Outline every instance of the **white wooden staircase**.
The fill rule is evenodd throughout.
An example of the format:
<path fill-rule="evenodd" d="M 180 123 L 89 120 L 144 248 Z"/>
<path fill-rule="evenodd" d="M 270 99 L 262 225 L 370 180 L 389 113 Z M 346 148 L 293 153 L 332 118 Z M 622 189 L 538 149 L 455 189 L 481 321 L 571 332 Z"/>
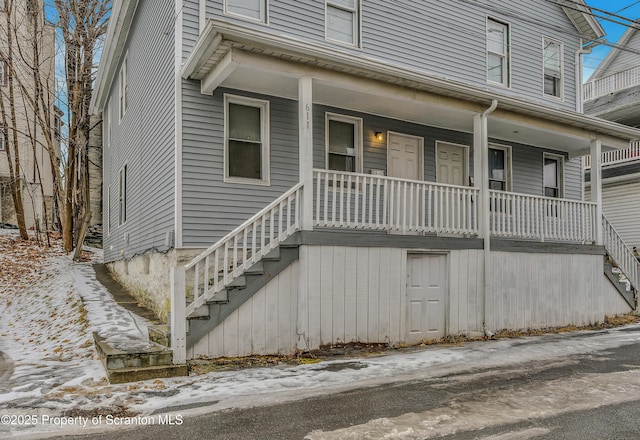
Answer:
<path fill-rule="evenodd" d="M 638 293 L 640 286 L 640 263 L 635 257 L 632 252 L 603 214 L 603 240 L 607 255 L 605 262 L 604 272 L 607 277 L 634 310 L 637 309 Z M 630 288 L 627 290 L 627 281 Z"/>

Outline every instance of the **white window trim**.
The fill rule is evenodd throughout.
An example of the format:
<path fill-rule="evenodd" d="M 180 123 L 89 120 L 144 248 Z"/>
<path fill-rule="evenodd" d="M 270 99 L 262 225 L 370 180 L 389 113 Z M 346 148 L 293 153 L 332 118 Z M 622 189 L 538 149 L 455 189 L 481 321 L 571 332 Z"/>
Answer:
<path fill-rule="evenodd" d="M 241 19 L 264 24 L 269 24 L 269 0 L 261 0 L 262 9 L 261 12 L 261 17 L 258 19 L 229 11 L 228 4 L 229 0 L 224 0 L 223 11 L 224 15 L 227 15 L 232 17 L 236 17 Z"/>
<path fill-rule="evenodd" d="M 105 215 L 106 227 L 106 235 L 109 236 L 111 235 L 111 185 L 107 185 L 106 204 L 106 211 Z"/>
<path fill-rule="evenodd" d="M 355 173 L 363 173 L 363 118 L 354 117 L 335 113 L 325 112 L 325 169 L 329 170 L 329 121 L 332 120 L 348 123 L 355 124 L 355 137 L 354 141 L 355 145 Z"/>
<path fill-rule="evenodd" d="M 565 81 L 564 64 L 564 43 L 556 39 L 544 36 L 542 36 L 542 51 L 541 55 L 542 59 L 542 92 L 543 96 L 548 98 L 557 100 L 564 101 L 564 85 Z M 544 55 L 545 41 L 548 41 L 559 44 L 560 68 L 560 92 L 559 96 L 551 95 L 545 93 L 544 84 L 545 70 Z"/>
<path fill-rule="evenodd" d="M 488 16 L 486 17 L 485 38 L 486 42 L 485 47 L 485 62 L 486 80 L 488 84 L 495 85 L 506 88 L 511 88 L 511 77 L 512 73 L 511 62 L 511 23 Z M 506 27 L 506 52 L 504 55 L 489 51 L 489 22 L 500 24 Z M 506 62 L 505 67 L 506 71 L 504 75 L 505 82 L 500 83 L 489 79 L 489 54 L 492 53 L 504 57 Z"/>
<path fill-rule="evenodd" d="M 330 0 L 325 0 L 325 40 L 334 43 L 354 48 L 362 48 L 362 0 L 356 0 L 356 10 L 351 9 Z M 352 12 L 356 15 L 354 34 L 354 39 L 357 40 L 353 43 L 349 43 L 332 38 L 329 36 L 328 21 L 328 8 L 329 6 L 347 11 Z"/>
<path fill-rule="evenodd" d="M 465 159 L 463 182 L 465 187 L 469 182 L 469 178 L 470 172 L 469 168 L 470 152 L 470 146 L 451 142 L 437 140 L 435 144 L 435 162 L 436 182 L 438 182 L 439 159 L 439 155 L 438 153 L 440 145 L 448 145 L 463 148 L 465 153 L 464 161 Z"/>
<path fill-rule="evenodd" d="M 118 226 L 121 226 L 125 225 L 128 219 L 127 207 L 128 179 L 128 164 L 124 164 L 120 169 L 118 175 Z"/>
<path fill-rule="evenodd" d="M 124 56 L 122 64 L 119 71 L 119 90 L 118 97 L 119 121 L 123 121 L 122 120 L 128 108 L 128 100 L 129 96 L 128 87 L 128 51 Z"/>
<path fill-rule="evenodd" d="M 229 94 L 224 94 L 224 178 L 224 182 L 267 186 L 270 186 L 270 118 L 269 101 Z M 261 168 L 262 179 L 254 179 L 229 176 L 228 131 L 228 107 L 230 103 L 261 108 L 261 128 L 262 148 L 261 157 L 262 161 Z"/>
<path fill-rule="evenodd" d="M 512 147 L 509 145 L 505 145 L 499 144 L 489 143 L 488 148 L 493 149 L 504 150 L 506 153 L 506 157 L 505 159 L 507 163 L 505 167 L 507 173 L 506 180 L 506 188 L 504 192 L 512 192 Z M 489 175 L 489 180 L 493 180 L 490 177 Z M 487 186 L 490 182 L 486 182 Z"/>
<path fill-rule="evenodd" d="M 546 158 L 558 160 L 559 174 L 559 178 L 558 199 L 564 198 L 565 188 L 564 156 L 552 153 L 544 152 L 543 155 L 542 165 L 543 167 L 543 174 L 542 197 L 550 197 L 545 195 L 544 172 L 544 163 Z"/>
<path fill-rule="evenodd" d="M 106 109 L 106 120 L 107 124 L 105 126 L 105 133 L 106 145 L 109 149 L 111 145 L 112 131 L 112 102 L 111 98 L 109 98 Z"/>

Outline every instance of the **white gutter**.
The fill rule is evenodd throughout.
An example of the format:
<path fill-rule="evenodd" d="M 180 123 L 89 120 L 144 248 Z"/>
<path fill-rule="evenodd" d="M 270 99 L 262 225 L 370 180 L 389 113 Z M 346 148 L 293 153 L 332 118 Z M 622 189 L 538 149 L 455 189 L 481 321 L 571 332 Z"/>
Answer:
<path fill-rule="evenodd" d="M 482 223 L 484 274 L 483 307 L 483 331 L 485 336 L 492 337 L 493 333 L 487 328 L 486 323 L 488 312 L 488 303 L 487 299 L 491 286 L 491 253 L 490 230 L 490 211 L 489 188 L 488 161 L 488 116 L 495 111 L 498 105 L 498 99 L 493 99 L 491 105 L 480 116 L 480 129 L 482 133 L 481 148 L 481 168 L 480 173 L 482 181 L 480 194 L 481 198 L 481 214 L 483 219 Z"/>
<path fill-rule="evenodd" d="M 583 75 L 583 66 L 581 56 L 585 54 L 591 54 L 594 47 L 599 45 L 604 42 L 598 41 L 592 41 L 588 47 L 584 47 L 582 39 L 580 39 L 580 49 L 577 50 L 575 54 L 576 78 L 576 112 L 583 114 L 584 112 L 584 104 L 583 99 L 584 91 L 584 86 L 582 77 Z"/>

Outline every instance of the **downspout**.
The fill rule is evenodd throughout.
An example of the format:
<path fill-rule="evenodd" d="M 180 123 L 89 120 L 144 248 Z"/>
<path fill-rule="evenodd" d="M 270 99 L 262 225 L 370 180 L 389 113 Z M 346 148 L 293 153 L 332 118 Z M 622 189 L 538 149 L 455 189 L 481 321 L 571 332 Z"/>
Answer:
<path fill-rule="evenodd" d="M 483 331 L 485 336 L 490 338 L 494 334 L 486 327 L 486 322 L 488 314 L 488 294 L 490 291 L 490 285 L 491 262 L 490 255 L 491 251 L 490 244 L 490 226 L 489 222 L 490 218 L 489 212 L 490 206 L 489 191 L 488 158 L 488 116 L 496 110 L 498 104 L 498 100 L 494 99 L 490 107 L 485 110 L 480 116 L 481 130 L 481 176 L 482 180 L 481 191 L 481 214 L 483 219 L 482 224 L 483 228 L 482 233 L 483 238 L 484 274 L 483 305 Z"/>
<path fill-rule="evenodd" d="M 591 54 L 594 47 L 603 43 L 605 41 L 590 41 L 586 47 L 585 46 L 582 39 L 580 39 L 580 49 L 577 50 L 575 54 L 575 65 L 576 101 L 576 113 L 584 113 L 583 103 L 584 89 L 582 75 L 583 77 L 583 65 L 580 57 L 585 54 Z"/>

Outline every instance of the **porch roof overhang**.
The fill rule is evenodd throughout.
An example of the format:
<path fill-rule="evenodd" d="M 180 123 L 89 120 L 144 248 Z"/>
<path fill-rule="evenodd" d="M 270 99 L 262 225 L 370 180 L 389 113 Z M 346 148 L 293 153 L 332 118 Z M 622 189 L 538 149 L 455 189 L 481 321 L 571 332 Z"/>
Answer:
<path fill-rule="evenodd" d="M 353 110 L 458 131 L 473 132 L 473 117 L 488 108 L 494 99 L 499 101 L 498 109 L 490 117 L 489 136 L 501 140 L 565 151 L 573 157 L 588 154 L 591 141 L 600 140 L 605 148 L 627 148 L 630 141 L 640 139 L 640 130 L 590 116 L 547 106 L 472 86 L 427 72 L 403 68 L 366 56 L 355 57 L 351 54 L 305 41 L 262 32 L 258 29 L 209 19 L 194 48 L 182 68 L 182 78 L 201 81 L 201 93 L 210 94 L 220 86 L 293 99 L 297 99 L 299 77 L 309 76 L 314 79 L 314 103 Z"/>

